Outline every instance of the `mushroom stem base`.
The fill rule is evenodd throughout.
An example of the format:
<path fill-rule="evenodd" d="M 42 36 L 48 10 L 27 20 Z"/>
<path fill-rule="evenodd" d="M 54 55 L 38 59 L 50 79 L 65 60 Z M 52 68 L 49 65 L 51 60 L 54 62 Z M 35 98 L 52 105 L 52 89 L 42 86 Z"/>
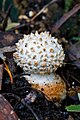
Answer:
<path fill-rule="evenodd" d="M 59 100 L 59 101 L 64 99 L 66 96 L 66 85 L 64 81 L 62 80 L 60 76 L 55 74 L 56 73 L 52 73 L 50 74 L 41 74 L 43 75 L 39 74 L 31 74 L 31 76 L 27 76 L 26 78 L 28 81 L 32 86 L 34 88 L 43 92 L 49 100 L 53 99 L 57 101 Z"/>

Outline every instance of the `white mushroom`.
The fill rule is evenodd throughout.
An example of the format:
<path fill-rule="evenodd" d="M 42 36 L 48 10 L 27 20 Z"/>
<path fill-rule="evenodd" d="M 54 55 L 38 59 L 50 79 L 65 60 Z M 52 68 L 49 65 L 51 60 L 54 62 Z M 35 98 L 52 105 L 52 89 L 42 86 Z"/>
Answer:
<path fill-rule="evenodd" d="M 50 36 L 52 35 L 48 33 L 50 32 L 41 32 L 39 35 L 37 31 L 35 34 L 31 33 L 30 35 L 24 35 L 24 38 L 19 40 L 17 44 L 16 42 L 16 52 L 13 54 L 14 60 L 17 64 L 18 65 L 25 71 L 23 72 L 30 73 L 31 75 L 26 77 L 29 83 L 31 83 L 33 87 L 37 89 L 42 91 L 49 99 L 56 98 L 54 99 L 60 100 L 64 99 L 66 95 L 66 86 L 64 81 L 58 76 L 60 75 L 56 75 L 55 70 L 56 72 L 57 68 L 62 66 L 65 55 L 62 47 L 58 42 L 56 38 Z"/>

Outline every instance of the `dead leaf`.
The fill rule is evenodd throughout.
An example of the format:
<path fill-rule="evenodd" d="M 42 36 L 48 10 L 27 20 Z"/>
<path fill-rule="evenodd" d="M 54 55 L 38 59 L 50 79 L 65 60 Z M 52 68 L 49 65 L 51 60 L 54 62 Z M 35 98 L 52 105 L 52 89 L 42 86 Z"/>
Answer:
<path fill-rule="evenodd" d="M 18 120 L 18 116 L 17 116 L 9 102 L 0 94 L 0 120 Z"/>
<path fill-rule="evenodd" d="M 73 63 L 75 65 L 79 68 L 80 68 L 80 41 L 72 45 L 71 46 L 66 52 L 69 58 Z"/>

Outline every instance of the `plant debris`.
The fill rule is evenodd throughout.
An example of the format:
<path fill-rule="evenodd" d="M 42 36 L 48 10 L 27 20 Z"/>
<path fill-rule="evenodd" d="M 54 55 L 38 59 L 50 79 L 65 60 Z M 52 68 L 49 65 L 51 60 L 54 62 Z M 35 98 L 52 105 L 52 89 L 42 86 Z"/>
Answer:
<path fill-rule="evenodd" d="M 3 64 L 0 64 L 0 91 L 2 86 L 3 72 Z"/>
<path fill-rule="evenodd" d="M 79 68 L 80 70 L 80 42 L 76 42 L 76 43 L 71 45 L 71 47 L 68 47 L 70 48 L 66 50 L 66 54 L 68 55 L 69 59 L 72 63 L 73 64 Z"/>
<path fill-rule="evenodd" d="M 18 116 L 17 116 L 9 102 L 0 94 L 0 120 L 19 120 Z"/>
<path fill-rule="evenodd" d="M 53 34 L 55 32 L 59 29 L 61 25 L 65 22 L 74 14 L 79 10 L 80 10 L 80 4 L 78 4 L 74 6 L 73 9 L 63 15 L 60 19 L 60 20 L 57 21 L 52 27 L 51 33 Z"/>

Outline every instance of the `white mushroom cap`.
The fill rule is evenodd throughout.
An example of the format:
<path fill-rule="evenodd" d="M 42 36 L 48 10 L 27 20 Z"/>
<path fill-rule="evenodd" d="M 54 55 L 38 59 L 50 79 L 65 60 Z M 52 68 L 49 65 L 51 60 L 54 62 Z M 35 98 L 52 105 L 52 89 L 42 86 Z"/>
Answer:
<path fill-rule="evenodd" d="M 57 70 L 57 68 L 62 66 L 64 58 L 65 58 L 65 55 L 62 47 L 58 42 L 56 38 L 50 36 L 52 35 L 48 33 L 50 32 L 41 32 L 40 35 L 37 31 L 35 34 L 31 33 L 30 35 L 24 35 L 24 38 L 19 40 L 17 44 L 16 42 L 16 48 L 17 46 L 16 52 L 13 54 L 14 60 L 17 64 L 18 65 L 22 68 L 23 68 L 23 70 L 29 73 L 38 73 L 40 74 L 51 73 L 56 70 Z"/>

